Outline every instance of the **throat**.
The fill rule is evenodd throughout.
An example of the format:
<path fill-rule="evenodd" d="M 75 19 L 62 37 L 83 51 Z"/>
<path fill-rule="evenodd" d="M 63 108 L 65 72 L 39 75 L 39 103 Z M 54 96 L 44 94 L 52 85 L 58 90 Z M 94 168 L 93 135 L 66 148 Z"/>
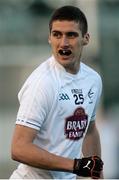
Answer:
<path fill-rule="evenodd" d="M 67 72 L 71 74 L 75 74 L 74 75 L 78 73 L 80 68 L 80 64 L 76 65 L 72 66 L 74 65 L 67 65 L 64 67 L 66 71 Z"/>

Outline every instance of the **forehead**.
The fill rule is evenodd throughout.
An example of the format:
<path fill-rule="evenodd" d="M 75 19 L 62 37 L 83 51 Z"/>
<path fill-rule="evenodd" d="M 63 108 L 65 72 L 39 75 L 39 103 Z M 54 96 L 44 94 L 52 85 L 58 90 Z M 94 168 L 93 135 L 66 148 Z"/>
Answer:
<path fill-rule="evenodd" d="M 63 32 L 74 31 L 79 32 L 80 31 L 79 27 L 79 23 L 75 22 L 76 21 L 71 21 L 63 20 L 61 21 L 57 20 L 53 22 L 52 25 L 52 31 L 56 31 L 54 30 Z"/>

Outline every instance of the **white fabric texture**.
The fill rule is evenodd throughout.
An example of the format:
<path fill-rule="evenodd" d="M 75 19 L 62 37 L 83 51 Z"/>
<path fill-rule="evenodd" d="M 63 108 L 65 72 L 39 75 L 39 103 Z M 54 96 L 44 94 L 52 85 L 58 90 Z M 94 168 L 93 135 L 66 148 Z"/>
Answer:
<path fill-rule="evenodd" d="M 40 147 L 50 152 L 64 157 L 75 158 L 80 158 L 83 139 L 87 130 L 90 121 L 95 120 L 96 116 L 96 111 L 97 107 L 100 97 L 102 89 L 102 82 L 99 74 L 89 67 L 83 63 L 80 64 L 80 68 L 79 72 L 75 75 L 66 72 L 64 68 L 55 60 L 53 56 L 52 56 L 38 67 L 30 76 L 26 81 L 19 93 L 18 98 L 19 96 L 20 107 L 17 116 L 16 124 L 23 125 L 38 130 L 38 134 L 33 143 L 36 144 Z M 48 171 L 49 177 L 51 176 L 54 179 L 73 179 L 77 176 L 73 175 L 75 174 L 62 172 Z M 47 171 L 30 167 L 36 174 L 41 173 L 43 179 L 47 173 Z M 27 166 L 22 164 L 22 168 Z M 81 115 L 77 116 L 78 112 Z"/>

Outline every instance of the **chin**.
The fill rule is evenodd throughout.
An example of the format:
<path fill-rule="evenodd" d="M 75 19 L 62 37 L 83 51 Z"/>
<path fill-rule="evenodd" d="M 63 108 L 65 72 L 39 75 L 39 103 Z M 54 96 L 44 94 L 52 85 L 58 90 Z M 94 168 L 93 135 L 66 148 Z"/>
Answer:
<path fill-rule="evenodd" d="M 56 60 L 62 65 L 64 66 L 67 65 L 65 66 L 73 64 L 73 60 L 74 60 L 72 56 L 65 56 L 57 55 L 59 56 L 55 56 Z"/>
<path fill-rule="evenodd" d="M 63 60 L 58 62 L 65 68 L 67 68 L 73 66 L 73 62 L 66 60 L 68 61 L 65 61 Z"/>
<path fill-rule="evenodd" d="M 74 59 L 70 56 L 60 56 L 58 57 L 59 61 L 61 61 L 65 63 L 71 63 L 73 60 Z"/>

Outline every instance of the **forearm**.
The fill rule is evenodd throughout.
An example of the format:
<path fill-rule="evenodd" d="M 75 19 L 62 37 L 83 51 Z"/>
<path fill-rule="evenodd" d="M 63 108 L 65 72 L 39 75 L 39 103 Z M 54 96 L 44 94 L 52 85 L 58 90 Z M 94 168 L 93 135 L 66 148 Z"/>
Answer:
<path fill-rule="evenodd" d="M 83 143 L 83 147 L 82 152 L 83 150 L 83 155 L 86 156 L 96 155 L 100 157 L 101 157 L 101 148 L 100 137 L 97 129 L 96 126 L 90 128 L 89 126 L 89 129 L 86 135 Z"/>
<path fill-rule="evenodd" d="M 37 130 L 20 125 L 16 125 L 16 126 L 12 142 L 12 159 L 37 168 L 47 169 L 52 170 L 63 171 L 67 171 L 72 172 L 73 168 L 73 160 L 59 156 L 58 156 L 38 147 L 37 145 L 33 144 L 33 140 L 35 139 L 37 132 L 38 134 Z"/>
<path fill-rule="evenodd" d="M 56 155 L 48 152 L 48 151 L 42 149 L 35 145 L 31 143 L 26 144 L 28 145 L 23 145 L 20 147 L 16 147 L 13 153 L 12 158 L 17 161 L 24 163 L 37 168 L 47 169 L 61 171 L 65 171 L 72 172 L 73 170 L 73 160 L 59 156 Z"/>
<path fill-rule="evenodd" d="M 82 172 L 81 167 L 85 167 L 88 162 L 89 164 L 88 157 L 87 159 L 87 163 L 83 164 L 85 165 L 80 165 L 80 162 L 84 160 L 78 160 L 79 164 L 79 167 L 77 171 L 77 165 L 75 166 L 76 168 L 74 168 L 74 164 L 75 164 L 73 159 L 71 159 L 59 156 L 51 153 L 41 148 L 34 144 L 33 145 L 33 140 L 35 139 L 37 132 L 37 130 L 23 126 L 19 125 L 16 125 L 12 143 L 12 158 L 15 160 L 34 167 L 43 169 L 50 170 L 61 171 L 74 173 L 81 176 L 92 176 L 90 172 L 87 174 L 85 174 L 84 169 Z"/>

